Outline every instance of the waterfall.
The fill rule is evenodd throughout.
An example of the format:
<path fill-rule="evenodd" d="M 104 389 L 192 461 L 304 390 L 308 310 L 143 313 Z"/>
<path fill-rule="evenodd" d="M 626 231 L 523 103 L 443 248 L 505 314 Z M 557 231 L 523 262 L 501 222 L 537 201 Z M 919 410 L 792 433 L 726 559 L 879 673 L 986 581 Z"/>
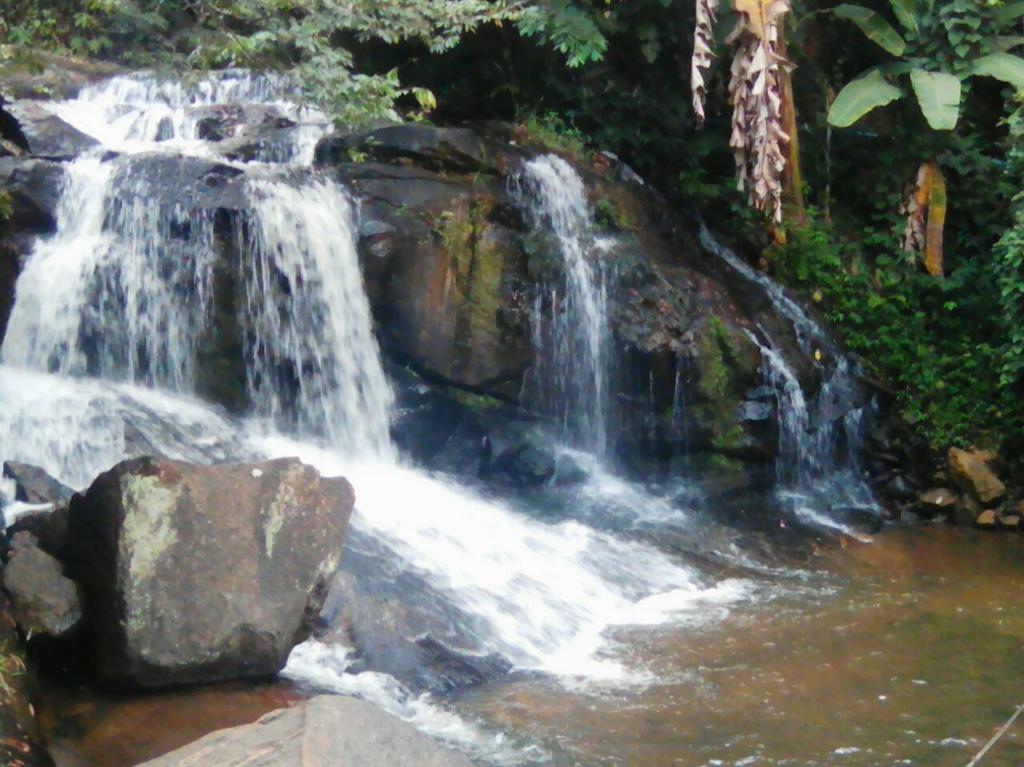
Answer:
<path fill-rule="evenodd" d="M 560 421 L 566 434 L 589 450 L 601 455 L 606 449 L 610 406 L 608 389 L 609 335 L 606 274 L 599 257 L 601 249 L 596 246 L 594 224 L 582 179 L 570 164 L 556 155 L 545 155 L 527 162 L 519 180 L 521 196 L 529 208 L 537 226 L 550 232 L 555 238 L 565 280 L 536 300 L 544 303 L 535 306 L 533 324 L 534 344 L 538 362 L 532 378 L 544 407 Z"/>
<path fill-rule="evenodd" d="M 816 509 L 877 508 L 874 495 L 864 479 L 859 456 L 866 406 L 854 406 L 857 387 L 849 361 L 836 347 L 826 332 L 774 281 L 753 269 L 733 252 L 716 240 L 706 226 L 701 225 L 701 244 L 748 281 L 763 291 L 779 314 L 791 323 L 802 351 L 821 369 L 820 349 L 827 349 L 835 360 L 813 402 L 808 401 L 796 375 L 779 349 L 764 330 L 760 328 L 760 336 L 747 332 L 761 351 L 766 382 L 775 390 L 779 447 L 776 461 L 776 477 L 779 497 L 798 515 L 812 517 L 815 522 L 830 521 Z M 836 421 L 842 421 L 842 430 L 836 430 Z"/>
<path fill-rule="evenodd" d="M 284 426 L 283 417 L 299 435 L 327 437 L 329 443 L 346 454 L 363 457 L 394 455 L 389 432 L 393 395 L 382 366 L 356 249 L 353 207 L 348 195 L 336 184 L 321 177 L 303 185 L 254 177 L 246 185 L 252 205 L 242 239 L 246 321 L 249 332 L 246 374 L 252 398 L 261 412 Z"/>
<path fill-rule="evenodd" d="M 233 162 L 229 181 L 242 202 L 219 218 L 181 200 L 195 190 L 179 188 L 173 168 L 219 158 L 218 146 L 199 137 L 188 110 L 227 99 L 275 101 L 275 81 L 230 73 L 186 86 L 161 82 L 149 75 L 120 78 L 84 90 L 76 99 L 51 106 L 54 111 L 123 154 L 110 160 L 88 155 L 68 165 L 53 236 L 39 239 L 17 284 L 15 308 L 0 355 L 0 458 L 37 463 L 78 489 L 122 457 L 150 451 L 197 462 L 298 454 L 325 472 L 346 474 L 357 490 L 353 530 L 383 544 L 432 590 L 431 596 L 405 595 L 418 610 L 444 601 L 470 617 L 463 629 L 478 651 L 500 652 L 519 666 L 559 674 L 620 679 L 630 673 L 623 663 L 603 657 L 606 628 L 623 623 L 654 624 L 749 596 L 748 584 L 736 580 L 716 584 L 648 544 L 624 540 L 572 520 L 550 524 L 401 463 L 389 435 L 393 395 L 382 365 L 356 249 L 357 204 L 340 184 L 295 163 Z M 568 165 L 555 157 L 530 163 L 523 183 L 535 197 L 537 214 L 557 237 L 567 281 L 553 290 L 549 315 L 556 389 L 567 403 L 559 414 L 579 438 L 600 451 L 606 439 L 607 397 L 606 299 L 603 275 L 592 248 L 592 227 L 581 182 Z M 237 419 L 195 399 L 198 348 L 216 307 L 215 275 L 227 264 L 237 269 L 236 311 L 245 327 L 240 341 L 252 411 Z M 310 668 L 311 650 L 306 646 L 302 674 L 315 680 L 327 667 Z M 646 497 L 637 490 L 630 504 L 643 506 Z M 298 108 L 277 104 L 288 115 Z"/>
<path fill-rule="evenodd" d="M 75 98 L 66 101 L 43 104 L 62 119 L 83 132 L 98 139 L 109 149 L 127 153 L 151 151 L 155 148 L 187 154 L 214 157 L 220 154 L 218 143 L 202 139 L 203 127 L 211 117 L 241 115 L 244 109 L 258 112 L 263 120 L 290 128 L 283 144 L 267 147 L 265 161 L 308 165 L 312 163 L 316 143 L 330 129 L 330 119 L 317 109 L 298 104 L 295 99 L 300 87 L 289 76 L 270 73 L 255 74 L 245 70 L 224 70 L 187 83 L 153 73 L 139 73 L 115 77 L 83 88 Z"/>

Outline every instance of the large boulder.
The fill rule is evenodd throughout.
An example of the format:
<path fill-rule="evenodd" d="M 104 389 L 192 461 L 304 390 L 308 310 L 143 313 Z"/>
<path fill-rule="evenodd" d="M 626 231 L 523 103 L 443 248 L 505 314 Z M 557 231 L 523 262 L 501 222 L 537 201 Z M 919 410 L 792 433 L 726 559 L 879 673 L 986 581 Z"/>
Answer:
<path fill-rule="evenodd" d="M 224 767 L 391 767 L 472 767 L 472 763 L 463 755 L 442 747 L 404 722 L 359 699 L 340 696 L 319 696 L 295 707 L 271 712 L 252 724 L 215 732 L 188 746 L 145 763 L 139 767 L 183 767 L 197 765 L 217 765 Z"/>
<path fill-rule="evenodd" d="M 990 461 L 994 456 L 984 451 L 969 451 L 953 447 L 948 451 L 947 460 L 951 479 L 962 489 L 982 504 L 989 504 L 1002 498 L 1006 493 L 1006 486 L 997 476 L 990 466 Z"/>
<path fill-rule="evenodd" d="M 140 458 L 124 462 L 98 477 L 86 493 L 71 502 L 67 552 L 70 574 L 85 588 L 86 626 L 97 678 L 108 685 L 146 687 L 272 675 L 282 668 L 292 647 L 304 638 L 323 601 L 327 584 L 338 564 L 354 497 L 350 484 L 343 478 L 321 478 L 317 471 L 295 459 L 205 467 L 159 458 Z"/>
<path fill-rule="evenodd" d="M 56 638 L 69 634 L 78 624 L 82 616 L 81 599 L 78 585 L 63 575 L 61 564 L 40 548 L 35 538 L 28 532 L 15 533 L 7 554 L 8 560 L 3 570 L 3 586 L 11 597 L 15 620 L 26 636 L 45 635 Z"/>

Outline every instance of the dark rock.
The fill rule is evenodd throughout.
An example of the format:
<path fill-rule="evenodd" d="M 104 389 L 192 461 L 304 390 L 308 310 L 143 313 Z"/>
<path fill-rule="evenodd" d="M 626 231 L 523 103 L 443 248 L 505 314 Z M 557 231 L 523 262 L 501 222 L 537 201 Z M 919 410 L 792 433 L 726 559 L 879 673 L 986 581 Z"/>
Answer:
<path fill-rule="evenodd" d="M 40 548 L 35 538 L 29 532 L 19 532 L 14 535 L 7 553 L 8 560 L 3 571 L 3 584 L 11 598 L 14 610 L 14 617 L 22 631 L 30 636 L 42 634 L 57 638 L 67 635 L 77 626 L 82 616 L 81 594 L 78 585 L 63 575 L 60 563 Z"/>
<path fill-rule="evenodd" d="M 339 641 L 357 649 L 354 671 L 371 670 L 389 674 L 415 692 L 427 691 L 439 695 L 499 678 L 510 669 L 507 659 L 472 651 L 480 645 L 469 632 L 475 623 L 472 617 L 453 605 L 414 570 L 404 565 L 394 551 L 381 542 L 354 530 L 346 546 L 342 568 L 333 581 L 320 619 L 323 629 L 317 634 L 324 642 Z"/>
<path fill-rule="evenodd" d="M 900 512 L 899 519 L 899 523 L 906 525 L 916 525 L 921 521 L 921 517 L 913 511 L 905 509 Z"/>
<path fill-rule="evenodd" d="M 737 411 L 737 416 L 740 421 L 763 421 L 771 418 L 774 413 L 774 407 L 771 403 L 747 400 L 741 403 Z"/>
<path fill-rule="evenodd" d="M 877 510 L 858 507 L 833 509 L 833 514 L 846 522 L 856 531 L 867 535 L 876 535 L 884 528 L 884 521 Z"/>
<path fill-rule="evenodd" d="M 745 397 L 749 400 L 774 400 L 775 396 L 775 390 L 770 386 L 766 385 L 762 385 L 749 390 L 745 393 Z"/>
<path fill-rule="evenodd" d="M 12 535 L 23 532 L 29 533 L 36 538 L 41 549 L 47 553 L 59 559 L 63 557 L 67 540 L 69 517 L 69 508 L 66 504 L 54 508 L 31 511 L 20 516 L 8 529 L 8 533 Z"/>
<path fill-rule="evenodd" d="M 0 157 L 9 156 L 19 156 L 29 151 L 29 144 L 17 120 L 6 108 L 6 102 L 0 94 Z"/>
<path fill-rule="evenodd" d="M 472 767 L 472 763 L 464 756 L 441 746 L 408 724 L 363 700 L 340 696 L 319 696 L 296 706 L 267 714 L 255 723 L 215 732 L 190 745 L 145 763 L 139 767 L 183 767 L 194 765 L 245 765 L 249 767 L 415 767 Z"/>
<path fill-rule="evenodd" d="M 353 502 L 352 487 L 342 478 L 321 478 L 315 470 L 294 459 L 205 467 L 157 458 L 141 458 L 121 463 L 98 477 L 86 493 L 71 500 L 68 545 L 69 574 L 85 586 L 87 634 L 92 641 L 92 657 L 99 680 L 109 685 L 149 687 L 271 675 L 282 668 L 292 647 L 304 638 L 325 597 L 326 586 L 337 565 Z"/>
<path fill-rule="evenodd" d="M 8 237 L 24 232 L 30 235 L 46 234 L 56 230 L 56 212 L 64 175 L 63 165 L 59 162 L 37 159 L 2 158 L 0 162 L 0 186 L 10 197 L 11 214 L 6 223 Z"/>
<path fill-rule="evenodd" d="M 538 487 L 548 482 L 556 474 L 556 460 L 550 452 L 528 444 L 524 444 L 509 448 L 501 452 L 491 465 L 489 473 L 489 478 L 503 480 L 519 487 Z"/>
<path fill-rule="evenodd" d="M 326 137 L 316 148 L 316 163 L 323 164 L 351 161 L 351 152 L 360 152 L 376 160 L 393 161 L 402 158 L 414 160 L 418 165 L 433 170 L 450 170 L 458 172 L 475 172 L 492 168 L 484 141 L 472 130 L 465 128 L 447 128 L 421 124 L 411 123 L 386 127 L 360 134 Z"/>
<path fill-rule="evenodd" d="M 8 461 L 3 463 L 3 476 L 14 481 L 16 486 L 16 500 L 31 504 L 42 504 L 49 503 L 58 506 L 68 504 L 75 491 L 49 475 L 41 468 L 28 464 Z"/>
<path fill-rule="evenodd" d="M 903 474 L 897 474 L 885 485 L 885 492 L 889 497 L 899 501 L 909 501 L 916 498 L 917 493 L 914 487 Z"/>
<path fill-rule="evenodd" d="M 38 102 L 23 100 L 13 102 L 7 106 L 8 111 L 16 118 L 28 143 L 30 152 L 33 156 L 54 159 L 69 159 L 77 156 L 90 149 L 101 146 L 97 140 L 83 133 L 52 113 Z"/>
<path fill-rule="evenodd" d="M 578 462 L 569 455 L 564 454 L 558 456 L 554 480 L 555 485 L 565 487 L 582 484 L 587 481 L 589 474 Z"/>
<path fill-rule="evenodd" d="M 459 652 L 430 636 L 416 638 L 415 643 L 421 654 L 421 661 L 425 667 L 435 669 L 435 691 L 441 693 L 479 685 L 508 673 L 513 665 L 504 658 L 495 654 L 481 655 L 477 653 Z"/>

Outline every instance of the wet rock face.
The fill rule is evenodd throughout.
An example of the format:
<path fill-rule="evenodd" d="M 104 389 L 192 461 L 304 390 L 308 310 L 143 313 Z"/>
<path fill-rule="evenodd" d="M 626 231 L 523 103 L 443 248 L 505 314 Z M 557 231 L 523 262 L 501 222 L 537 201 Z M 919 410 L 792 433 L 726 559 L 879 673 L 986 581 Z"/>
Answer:
<path fill-rule="evenodd" d="M 318 696 L 295 707 L 271 712 L 252 724 L 215 732 L 188 746 L 148 762 L 139 767 L 185 767 L 189 765 L 246 765 L 250 767 L 311 767 L 315 765 L 345 767 L 472 767 L 472 763 L 463 755 L 440 746 L 408 724 L 382 711 L 366 701 L 344 696 Z"/>
<path fill-rule="evenodd" d="M 487 176 L 468 178 L 443 174 L 423 169 L 386 166 L 368 163 L 339 167 L 339 173 L 364 201 L 360 245 L 367 289 L 385 349 L 394 357 L 430 377 L 511 399 L 517 396 L 523 374 L 530 361 L 529 328 L 527 312 L 527 257 L 523 247 L 521 221 L 502 180 Z"/>
<path fill-rule="evenodd" d="M 86 632 L 93 645 L 94 669 L 100 681 L 113 686 L 161 687 L 166 685 L 272 675 L 282 668 L 291 648 L 306 635 L 309 623 L 320 609 L 328 580 L 337 566 L 353 503 L 353 490 L 344 478 L 325 478 L 296 459 L 204 467 L 156 458 L 142 458 L 124 462 L 100 476 L 84 495 L 71 502 L 67 557 L 70 573 L 85 589 Z"/>

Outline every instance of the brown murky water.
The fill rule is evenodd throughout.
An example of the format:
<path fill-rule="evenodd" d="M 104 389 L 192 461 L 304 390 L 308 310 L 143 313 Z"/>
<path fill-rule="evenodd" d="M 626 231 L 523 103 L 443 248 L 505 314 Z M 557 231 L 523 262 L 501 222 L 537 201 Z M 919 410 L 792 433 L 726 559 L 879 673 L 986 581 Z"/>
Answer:
<path fill-rule="evenodd" d="M 476 691 L 460 701 L 460 708 L 510 732 L 521 733 L 543 745 L 557 765 L 623 765 L 651 767 L 674 765 L 848 765 L 852 767 L 916 765 L 963 767 L 1024 699 L 1024 538 L 936 528 L 890 532 L 868 545 L 854 544 L 818 556 L 823 579 L 833 583 L 833 593 L 783 595 L 757 606 L 735 608 L 728 618 L 709 627 L 619 637 L 629 655 L 646 664 L 660 681 L 645 689 L 576 693 L 550 681 L 523 680 Z M 981 767 L 1024 765 L 1024 724 L 1021 720 L 984 759 Z"/>
<path fill-rule="evenodd" d="M 187 690 L 141 696 L 104 696 L 88 691 L 70 691 L 50 690 L 46 696 L 46 706 L 39 714 L 57 767 L 131 767 L 185 745 L 215 730 L 252 722 L 268 712 L 288 705 L 296 699 L 296 692 L 287 684 L 252 684 L 232 683 Z"/>
<path fill-rule="evenodd" d="M 773 767 L 919 765 L 925 767 L 963 767 L 1024 699 L 1024 538 L 937 528 L 888 532 L 869 544 L 852 543 L 817 554 L 809 581 L 780 587 L 772 598 L 733 608 L 727 618 L 702 627 L 625 632 L 616 637 L 626 655 L 651 673 L 657 682 L 629 689 L 573 690 L 553 680 L 515 679 L 466 693 L 455 705 L 459 712 L 544 748 L 553 767 L 612 765 L 636 767 L 767 765 Z M 126 701 L 66 695 L 54 700 L 45 716 L 62 767 L 126 767 L 177 747 L 212 730 L 249 721 L 292 700 L 297 693 L 284 685 L 256 686 L 227 685 Z M 1024 766 L 1024 721 L 1020 721 L 981 763 L 980 767 Z"/>

